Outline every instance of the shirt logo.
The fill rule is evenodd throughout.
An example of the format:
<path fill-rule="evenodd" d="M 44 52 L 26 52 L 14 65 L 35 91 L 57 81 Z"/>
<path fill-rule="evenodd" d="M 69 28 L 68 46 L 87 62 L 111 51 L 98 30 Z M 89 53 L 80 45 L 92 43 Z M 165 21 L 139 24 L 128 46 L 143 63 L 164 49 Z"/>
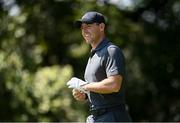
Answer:
<path fill-rule="evenodd" d="M 109 70 L 112 72 L 113 72 L 118 69 L 116 68 L 114 69 Z"/>

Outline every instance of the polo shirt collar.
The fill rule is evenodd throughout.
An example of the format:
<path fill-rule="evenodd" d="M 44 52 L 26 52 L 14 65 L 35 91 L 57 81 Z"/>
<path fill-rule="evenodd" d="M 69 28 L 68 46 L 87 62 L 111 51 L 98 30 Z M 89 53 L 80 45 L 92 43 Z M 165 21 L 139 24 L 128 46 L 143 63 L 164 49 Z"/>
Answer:
<path fill-rule="evenodd" d="M 109 43 L 109 40 L 106 38 L 104 38 L 97 46 L 96 48 L 91 50 L 91 52 L 95 52 L 102 49 L 103 48 Z"/>

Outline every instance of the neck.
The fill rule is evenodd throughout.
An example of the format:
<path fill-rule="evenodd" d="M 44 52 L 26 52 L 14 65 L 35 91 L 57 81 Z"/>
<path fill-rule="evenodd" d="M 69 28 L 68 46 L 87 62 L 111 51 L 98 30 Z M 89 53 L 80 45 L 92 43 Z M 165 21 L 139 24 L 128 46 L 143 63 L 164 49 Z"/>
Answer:
<path fill-rule="evenodd" d="M 98 45 L 101 41 L 102 42 L 105 37 L 106 36 L 101 36 L 99 39 L 91 44 L 92 49 L 95 49 Z"/>

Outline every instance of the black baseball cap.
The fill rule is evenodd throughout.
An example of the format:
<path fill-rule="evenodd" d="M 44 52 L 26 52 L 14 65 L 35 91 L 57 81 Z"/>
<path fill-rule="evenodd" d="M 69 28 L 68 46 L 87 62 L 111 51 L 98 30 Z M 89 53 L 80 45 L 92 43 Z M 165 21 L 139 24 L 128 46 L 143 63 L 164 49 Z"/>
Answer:
<path fill-rule="evenodd" d="M 105 25 L 105 17 L 103 16 L 104 15 L 98 12 L 92 11 L 90 12 L 88 12 L 83 15 L 81 19 L 75 21 L 74 25 L 76 26 L 74 27 L 80 28 L 82 23 L 92 24 L 95 23 L 104 23 Z"/>

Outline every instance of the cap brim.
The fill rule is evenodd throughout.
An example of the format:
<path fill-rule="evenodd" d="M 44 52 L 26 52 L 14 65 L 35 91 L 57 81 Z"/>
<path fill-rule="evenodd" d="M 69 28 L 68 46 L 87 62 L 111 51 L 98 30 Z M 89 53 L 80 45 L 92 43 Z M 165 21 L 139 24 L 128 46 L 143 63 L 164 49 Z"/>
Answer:
<path fill-rule="evenodd" d="M 78 20 L 74 22 L 74 27 L 79 28 L 81 27 L 82 21 L 80 20 Z"/>
<path fill-rule="evenodd" d="M 78 20 L 74 22 L 74 26 L 77 28 L 81 28 L 82 23 L 90 24 L 95 23 L 93 21 L 85 20 Z"/>

